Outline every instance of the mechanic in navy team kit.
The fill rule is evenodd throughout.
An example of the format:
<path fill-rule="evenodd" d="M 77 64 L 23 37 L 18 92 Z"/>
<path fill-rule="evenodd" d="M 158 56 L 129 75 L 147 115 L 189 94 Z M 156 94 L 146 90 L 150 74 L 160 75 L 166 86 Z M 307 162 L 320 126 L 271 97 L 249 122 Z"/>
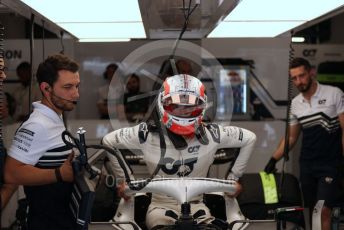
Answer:
<path fill-rule="evenodd" d="M 318 200 L 325 200 L 325 205 L 322 211 L 322 230 L 330 229 L 331 223 L 331 208 L 339 203 L 338 198 L 340 195 L 340 183 L 339 164 L 343 158 L 343 152 L 344 138 L 343 134 L 344 122 L 344 97 L 343 93 L 339 88 L 318 83 L 308 61 L 302 58 L 295 58 L 291 63 L 289 68 L 290 78 L 300 93 L 292 100 L 289 131 L 289 145 L 291 149 L 294 146 L 302 129 L 303 132 L 302 145 L 300 157 L 300 178 L 305 206 L 312 210 Z M 282 158 L 284 149 L 285 139 L 282 139 L 277 149 L 264 169 L 268 173 L 275 171 L 275 165 L 278 160 Z"/>
<path fill-rule="evenodd" d="M 158 97 L 157 107 L 162 128 L 166 130 L 166 134 L 162 134 L 157 131 L 156 127 L 142 123 L 133 127 L 119 129 L 108 134 L 103 139 L 103 144 L 120 149 L 142 149 L 149 173 L 152 173 L 159 162 L 163 162 L 156 176 L 163 177 L 206 177 L 209 169 L 213 162 L 216 151 L 221 148 L 242 148 L 227 179 L 236 181 L 237 191 L 234 197 L 241 191 L 241 185 L 237 182 L 244 172 L 253 149 L 256 138 L 255 134 L 247 130 L 241 128 L 230 126 L 222 126 L 215 124 L 203 124 L 202 117 L 205 111 L 207 100 L 205 92 L 205 88 L 201 81 L 194 77 L 185 74 L 181 74 L 167 78 L 163 84 L 163 88 Z M 162 226 L 174 224 L 178 215 L 180 207 L 175 199 L 165 195 L 153 194 L 151 203 L 148 209 L 146 217 L 146 224 L 149 229 L 156 229 Z M 200 196 L 191 201 L 191 211 L 198 223 L 209 223 L 214 219 L 203 202 Z M 115 157 L 109 154 L 110 163 L 117 177 L 124 177 L 124 173 L 120 167 Z M 160 161 L 161 152 L 160 145 L 160 135 L 164 135 L 166 152 L 164 158 Z M 125 197 L 123 184 L 118 187 L 120 196 Z"/>
<path fill-rule="evenodd" d="M 39 65 L 36 75 L 42 95 L 42 101 L 33 102 L 33 111 L 28 119 L 20 126 L 16 132 L 12 145 L 9 150 L 5 166 L 5 180 L 7 183 L 24 185 L 25 194 L 28 201 L 29 208 L 27 222 L 29 230 L 67 230 L 74 229 L 75 221 L 71 212 L 69 206 L 73 184 L 73 173 L 71 162 L 73 155 L 72 150 L 64 144 L 61 135 L 65 128 L 63 120 L 63 112 L 73 110 L 79 97 L 79 89 L 80 79 L 78 71 L 79 67 L 77 63 L 66 56 L 61 54 L 57 54 L 48 57 L 44 62 Z"/>

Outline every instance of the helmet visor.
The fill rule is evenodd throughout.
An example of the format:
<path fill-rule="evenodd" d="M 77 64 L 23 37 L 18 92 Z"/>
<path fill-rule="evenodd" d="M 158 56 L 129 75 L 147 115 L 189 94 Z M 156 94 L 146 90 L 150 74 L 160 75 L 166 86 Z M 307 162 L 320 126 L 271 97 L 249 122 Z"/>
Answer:
<path fill-rule="evenodd" d="M 205 108 L 205 102 L 201 99 L 193 95 L 182 95 L 176 94 L 178 95 L 169 96 L 163 99 L 163 107 L 165 111 L 171 115 L 178 117 L 185 118 L 194 118 L 200 116 L 203 112 Z"/>

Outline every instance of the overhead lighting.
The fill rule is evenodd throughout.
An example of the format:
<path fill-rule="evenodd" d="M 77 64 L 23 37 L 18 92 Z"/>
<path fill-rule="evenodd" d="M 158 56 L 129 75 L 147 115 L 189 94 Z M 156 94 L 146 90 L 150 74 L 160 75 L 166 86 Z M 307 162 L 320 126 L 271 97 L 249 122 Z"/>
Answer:
<path fill-rule="evenodd" d="M 208 36 L 210 38 L 214 38 L 237 37 L 261 37 L 259 38 L 268 37 L 274 37 L 282 33 L 287 31 L 291 28 L 293 28 L 303 23 L 301 22 L 263 22 L 252 21 L 248 22 L 223 22 L 214 29 Z"/>
<path fill-rule="evenodd" d="M 344 0 L 328 0 L 324 1 L 304 0 L 266 0 L 262 1 L 252 0 L 241 0 L 238 5 L 207 37 L 275 37 L 281 34 L 338 8 L 344 5 Z M 305 10 L 311 6 L 313 10 Z"/>
<path fill-rule="evenodd" d="M 301 43 L 305 42 L 305 38 L 303 37 L 292 37 L 292 42 L 299 43 Z"/>
<path fill-rule="evenodd" d="M 131 40 L 129 39 L 121 39 L 105 38 L 82 38 L 84 39 L 79 39 L 79 42 L 86 42 L 84 43 L 89 42 L 127 42 Z"/>
<path fill-rule="evenodd" d="M 309 21 L 329 12 L 344 5 L 344 0 L 328 0 L 324 1 L 304 0 L 266 0 L 262 1 L 252 0 L 241 0 L 237 7 L 226 17 L 224 21 L 253 21 L 251 20 L 260 21 L 262 20 L 267 21 Z"/>
<path fill-rule="evenodd" d="M 115 38 L 117 39 L 142 38 L 146 38 L 145 33 L 142 22 L 134 22 L 132 23 L 58 23 L 59 27 L 60 26 L 69 32 L 73 33 L 73 34 L 80 39 L 85 38 L 107 38 L 111 39 Z"/>
<path fill-rule="evenodd" d="M 146 38 L 139 7 L 137 0 L 127 0 L 123 1 L 109 0 L 98 0 L 94 2 L 87 0 L 65 0 L 53 1 L 31 0 L 20 0 L 45 17 L 58 25 L 79 39 L 90 38 L 117 39 Z"/>
<path fill-rule="evenodd" d="M 96 36 L 97 27 L 108 28 L 112 31 L 112 36 L 103 36 L 103 32 L 99 34 L 99 38 L 146 38 L 139 6 L 138 0 L 127 0 L 123 1 L 113 0 L 99 0 L 95 1 L 85 0 L 63 0 L 53 1 L 31 0 L 20 0 L 42 15 L 80 39 L 85 38 L 91 38 L 88 33 L 94 33 L 93 36 Z M 321 16 L 338 8 L 344 5 L 344 0 L 328 0 L 324 1 L 304 0 L 266 0 L 262 1 L 254 0 L 240 0 L 239 4 L 233 10 L 214 30 L 208 37 L 274 37 L 300 25 Z M 135 24 L 136 29 L 132 31 L 133 27 L 128 24 Z M 114 27 L 101 26 L 101 24 L 108 24 Z M 116 31 L 117 35 L 113 35 L 115 28 L 121 28 Z M 251 31 L 255 31 L 256 35 L 254 36 Z M 85 31 L 81 33 L 81 26 Z M 280 23 L 280 29 L 276 28 Z M 237 36 L 235 30 L 238 30 Z M 97 26 L 93 26 L 96 22 Z M 122 23 L 122 26 L 117 25 Z M 123 34 L 128 34 L 124 37 Z"/>
<path fill-rule="evenodd" d="M 85 0 L 63 0 L 53 1 L 31 0 L 20 0 L 32 8 L 52 21 L 57 23 L 60 22 L 121 22 L 138 21 L 142 21 L 141 15 L 139 7 L 137 0 L 127 0 L 123 1 L 109 0 L 99 0 L 95 1 Z"/>

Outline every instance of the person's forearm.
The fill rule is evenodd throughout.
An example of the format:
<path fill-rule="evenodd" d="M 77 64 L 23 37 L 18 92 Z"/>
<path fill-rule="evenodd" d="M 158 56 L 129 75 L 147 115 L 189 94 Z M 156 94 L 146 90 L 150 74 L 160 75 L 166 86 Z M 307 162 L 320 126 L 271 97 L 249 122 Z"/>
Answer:
<path fill-rule="evenodd" d="M 4 184 L 2 188 L 1 189 L 1 209 L 3 209 L 7 204 L 10 199 L 15 191 L 16 191 L 18 186 L 13 184 Z"/>
<path fill-rule="evenodd" d="M 273 154 L 272 157 L 276 160 L 278 161 L 279 160 L 282 158 L 284 151 L 285 141 L 284 137 L 280 142 L 277 148 Z"/>
<path fill-rule="evenodd" d="M 276 150 L 273 154 L 272 156 L 274 159 L 278 161 L 279 160 L 283 157 L 285 145 L 285 139 L 283 138 L 280 142 Z M 296 142 L 296 139 L 289 138 L 289 150 L 293 148 Z"/>
<path fill-rule="evenodd" d="M 102 144 L 112 149 L 118 153 L 117 155 L 121 160 L 121 162 L 125 165 L 121 165 L 117 158 L 113 155 L 109 153 L 107 153 L 108 158 L 109 160 L 105 165 L 110 174 L 114 175 L 118 178 L 125 178 L 125 172 L 127 172 L 131 178 L 132 174 L 130 167 L 126 164 L 126 163 L 122 155 L 119 151 L 115 149 L 119 147 L 119 143 L 116 140 L 118 139 L 117 135 L 119 134 L 117 129 L 117 131 L 112 132 L 103 137 L 102 142 Z"/>
<path fill-rule="evenodd" d="M 49 184 L 57 182 L 57 180 L 54 169 L 42 169 L 34 167 L 30 165 L 23 165 L 12 171 L 5 172 L 5 182 L 10 184 L 14 184 L 30 186 L 35 185 L 42 185 Z"/>

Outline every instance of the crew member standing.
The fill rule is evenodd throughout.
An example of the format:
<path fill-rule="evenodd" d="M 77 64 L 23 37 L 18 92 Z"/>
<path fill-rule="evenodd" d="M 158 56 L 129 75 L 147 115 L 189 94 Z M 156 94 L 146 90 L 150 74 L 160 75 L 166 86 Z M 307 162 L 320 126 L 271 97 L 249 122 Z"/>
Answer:
<path fill-rule="evenodd" d="M 34 109 L 29 118 L 18 128 L 9 151 L 5 166 L 5 179 L 6 183 L 20 184 L 24 185 L 24 190 L 29 204 L 28 221 L 28 230 L 71 230 L 75 228 L 75 221 L 69 206 L 73 184 L 73 173 L 71 162 L 73 156 L 71 148 L 67 147 L 63 141 L 61 135 L 65 128 L 63 120 L 63 112 L 73 110 L 79 97 L 79 89 L 80 79 L 78 71 L 79 67 L 77 63 L 66 56 L 60 54 L 56 54 L 48 57 L 44 62 L 39 65 L 36 75 L 43 98 L 42 101 L 33 103 Z"/>

